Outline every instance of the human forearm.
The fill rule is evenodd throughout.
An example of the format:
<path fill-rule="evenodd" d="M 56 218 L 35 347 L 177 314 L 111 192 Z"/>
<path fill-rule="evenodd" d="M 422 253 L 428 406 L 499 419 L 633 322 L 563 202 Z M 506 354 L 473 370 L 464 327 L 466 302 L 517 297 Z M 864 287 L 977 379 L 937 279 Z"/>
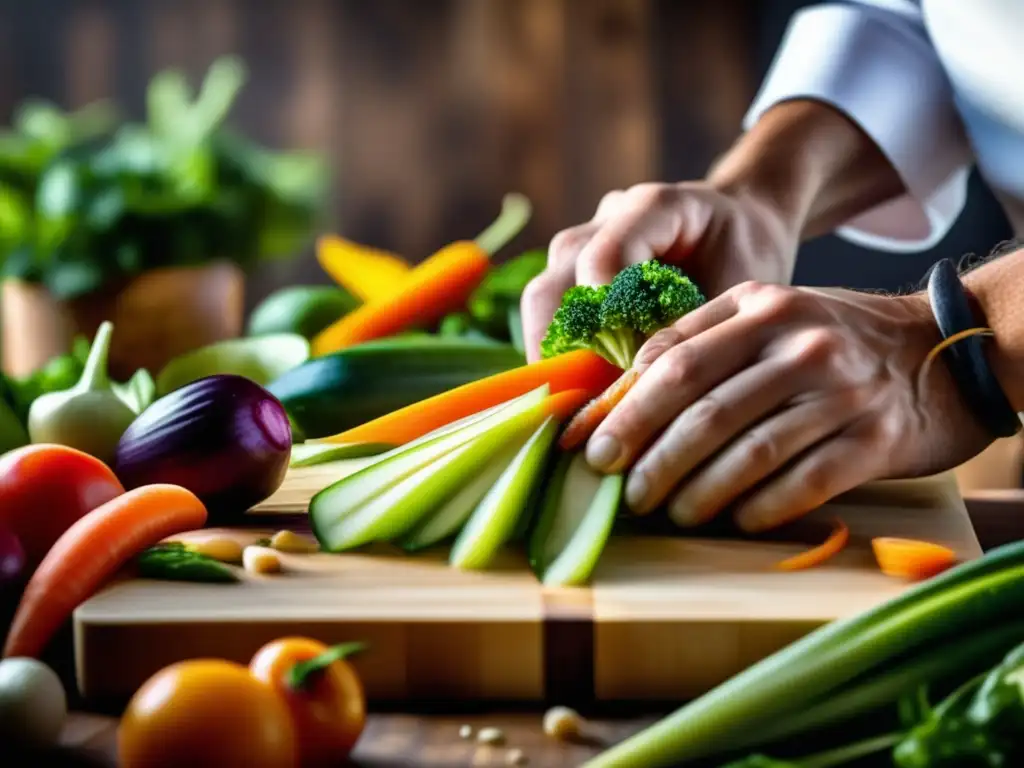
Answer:
<path fill-rule="evenodd" d="M 994 332 L 994 337 L 988 345 L 990 363 L 1011 404 L 1019 412 L 1024 411 L 1024 247 L 992 260 L 963 276 L 963 282 L 974 295 L 988 325 Z"/>
<path fill-rule="evenodd" d="M 782 103 L 768 111 L 716 164 L 707 178 L 713 186 L 732 194 L 747 196 L 773 211 L 783 225 L 802 240 L 830 232 L 852 217 L 902 193 L 903 184 L 895 170 L 872 140 L 844 115 L 823 103 L 809 100 L 796 100 Z"/>

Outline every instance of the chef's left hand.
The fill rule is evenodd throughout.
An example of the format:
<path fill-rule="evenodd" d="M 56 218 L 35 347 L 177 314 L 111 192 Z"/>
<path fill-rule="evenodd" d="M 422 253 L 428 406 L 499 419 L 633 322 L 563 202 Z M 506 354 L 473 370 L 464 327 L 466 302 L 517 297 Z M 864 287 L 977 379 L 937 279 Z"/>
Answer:
<path fill-rule="evenodd" d="M 927 354 L 941 340 L 924 295 L 892 297 L 838 290 L 816 290 L 746 282 L 731 289 L 651 338 L 638 354 L 639 379 L 590 440 L 586 451 L 591 465 L 608 472 L 629 469 L 625 499 L 634 512 L 643 514 L 667 502 L 669 515 L 680 525 L 703 524 L 734 503 L 737 524 L 751 532 L 772 528 L 807 513 L 842 492 L 874 479 L 919 476 L 949 469 L 979 453 L 990 441 L 965 407 L 943 362 L 936 359 L 918 388 L 918 374 Z"/>

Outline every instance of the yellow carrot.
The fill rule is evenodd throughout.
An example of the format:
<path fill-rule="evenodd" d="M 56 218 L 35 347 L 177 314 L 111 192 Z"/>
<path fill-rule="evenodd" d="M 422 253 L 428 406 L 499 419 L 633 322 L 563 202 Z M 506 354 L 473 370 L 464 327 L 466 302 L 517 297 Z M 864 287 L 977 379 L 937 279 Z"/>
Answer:
<path fill-rule="evenodd" d="M 325 235 L 318 240 L 316 254 L 319 264 L 334 281 L 364 302 L 377 300 L 394 293 L 411 270 L 409 264 L 396 254 L 362 245 L 336 235 Z"/>

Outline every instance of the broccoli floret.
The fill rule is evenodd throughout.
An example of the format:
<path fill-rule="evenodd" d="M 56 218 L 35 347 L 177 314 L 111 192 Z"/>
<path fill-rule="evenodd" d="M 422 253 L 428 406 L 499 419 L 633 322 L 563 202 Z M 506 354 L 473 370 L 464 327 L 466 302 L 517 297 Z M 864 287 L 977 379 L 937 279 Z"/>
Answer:
<path fill-rule="evenodd" d="M 695 284 L 677 268 L 653 260 L 630 266 L 620 272 L 609 286 L 597 288 L 577 286 L 567 291 L 542 343 L 542 355 L 548 357 L 583 348 L 591 349 L 623 369 L 630 367 L 638 349 L 648 337 L 704 303 L 705 299 Z"/>
<path fill-rule="evenodd" d="M 607 287 L 574 286 L 565 293 L 561 303 L 554 316 L 541 345 L 542 356 L 550 357 L 576 350 L 593 348 L 595 335 L 600 329 L 600 311 Z"/>
<path fill-rule="evenodd" d="M 694 283 L 677 268 L 653 260 L 632 265 L 621 271 L 612 281 L 603 305 L 601 322 L 603 327 L 625 327 L 632 328 L 644 337 L 648 337 L 704 303 L 704 297 Z"/>

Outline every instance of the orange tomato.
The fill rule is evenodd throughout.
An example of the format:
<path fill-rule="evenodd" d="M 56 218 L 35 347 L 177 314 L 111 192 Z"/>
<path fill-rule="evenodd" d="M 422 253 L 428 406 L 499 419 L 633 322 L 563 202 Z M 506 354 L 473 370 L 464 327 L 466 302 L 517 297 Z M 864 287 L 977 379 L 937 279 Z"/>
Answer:
<path fill-rule="evenodd" d="M 25 550 L 29 572 L 36 568 L 59 537 L 82 516 L 125 492 L 114 472 L 101 461 L 81 451 L 61 445 L 32 444 L 7 452 L 0 459 L 0 522 L 18 536 Z"/>
<path fill-rule="evenodd" d="M 266 645 L 257 652 L 249 665 L 253 676 L 275 687 L 289 707 L 296 730 L 303 766 L 337 764 L 348 756 L 364 729 L 366 717 L 366 704 L 364 691 L 358 675 L 350 664 L 339 659 L 308 675 L 303 685 L 296 687 L 289 683 L 290 671 L 298 664 L 312 660 L 330 649 L 317 640 L 299 637 L 290 637 L 277 640 Z"/>
<path fill-rule="evenodd" d="M 274 688 L 255 678 L 245 666 L 222 660 L 200 659 L 174 664 L 155 674 L 135 694 L 122 718 L 118 733 L 119 765 L 123 768 L 225 768 L 232 766 L 251 768 L 294 768 L 299 764 L 295 733 L 287 706 Z"/>

